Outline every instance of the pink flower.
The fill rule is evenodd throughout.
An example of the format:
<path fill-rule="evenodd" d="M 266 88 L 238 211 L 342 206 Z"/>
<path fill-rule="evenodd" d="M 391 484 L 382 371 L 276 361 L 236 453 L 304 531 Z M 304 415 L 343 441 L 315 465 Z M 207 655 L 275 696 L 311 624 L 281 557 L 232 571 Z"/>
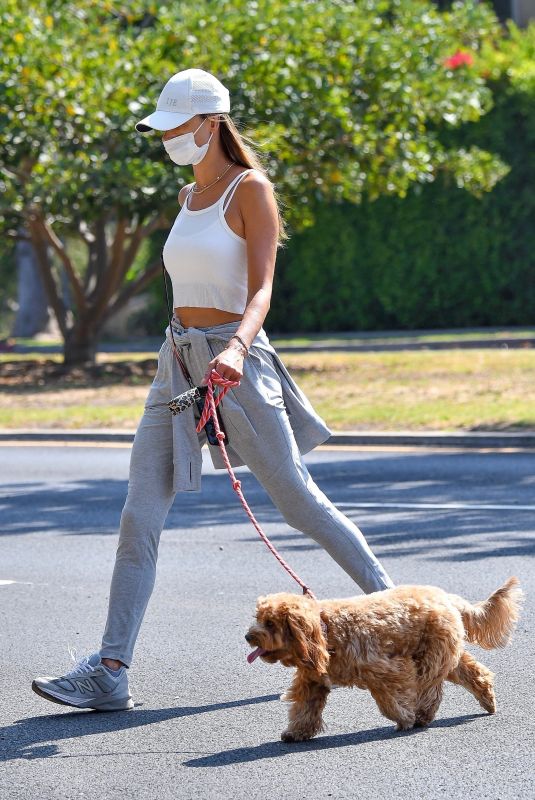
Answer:
<path fill-rule="evenodd" d="M 464 64 L 471 65 L 474 63 L 474 58 L 470 52 L 466 51 L 456 50 L 455 54 L 445 59 L 444 64 L 446 67 L 450 67 L 451 69 L 455 69 Z"/>

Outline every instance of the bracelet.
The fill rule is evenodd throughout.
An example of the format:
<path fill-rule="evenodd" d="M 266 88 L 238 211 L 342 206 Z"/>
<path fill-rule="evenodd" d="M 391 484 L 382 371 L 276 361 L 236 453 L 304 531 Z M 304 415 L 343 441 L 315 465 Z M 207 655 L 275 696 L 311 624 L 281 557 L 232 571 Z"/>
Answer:
<path fill-rule="evenodd" d="M 244 348 L 245 350 L 245 355 L 249 355 L 249 349 L 248 347 L 239 335 L 235 334 L 234 335 L 230 337 L 230 339 L 234 338 L 238 340 Z"/>

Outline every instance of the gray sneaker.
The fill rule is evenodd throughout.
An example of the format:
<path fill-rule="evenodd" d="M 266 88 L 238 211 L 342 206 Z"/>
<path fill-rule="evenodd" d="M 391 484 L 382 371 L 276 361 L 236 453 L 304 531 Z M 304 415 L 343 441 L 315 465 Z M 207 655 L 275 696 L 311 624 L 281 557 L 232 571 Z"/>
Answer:
<path fill-rule="evenodd" d="M 100 654 L 96 652 L 87 657 L 79 659 L 71 671 L 60 677 L 39 677 L 32 681 L 32 690 L 47 700 L 57 703 L 84 709 L 92 709 L 103 711 L 132 709 L 134 704 L 129 691 L 127 669 L 123 666 L 115 674 L 101 662 Z M 75 658 L 71 651 L 71 657 Z"/>

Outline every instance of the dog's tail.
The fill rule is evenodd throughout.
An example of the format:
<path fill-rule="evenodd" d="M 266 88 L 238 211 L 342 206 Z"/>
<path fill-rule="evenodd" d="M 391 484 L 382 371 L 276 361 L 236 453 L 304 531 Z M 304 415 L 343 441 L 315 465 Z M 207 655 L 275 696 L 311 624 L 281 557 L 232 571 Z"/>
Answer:
<path fill-rule="evenodd" d="M 525 596 L 519 586 L 519 581 L 516 576 L 512 576 L 499 588 L 485 600 L 472 604 L 457 595 L 449 595 L 453 603 L 460 611 L 467 641 L 475 643 L 485 649 L 492 649 L 506 646 L 510 640 L 519 617 L 520 606 Z"/>

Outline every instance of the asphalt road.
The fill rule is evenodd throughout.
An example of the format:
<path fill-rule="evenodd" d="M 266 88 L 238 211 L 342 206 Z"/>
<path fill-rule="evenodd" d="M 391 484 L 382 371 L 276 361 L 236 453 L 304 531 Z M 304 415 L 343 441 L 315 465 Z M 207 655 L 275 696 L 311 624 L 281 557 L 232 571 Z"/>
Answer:
<path fill-rule="evenodd" d="M 381 715 L 369 693 L 354 689 L 335 689 L 324 712 L 328 731 L 308 743 L 286 744 L 280 741 L 288 707 L 278 698 L 290 682 L 291 671 L 278 664 L 247 663 L 244 634 L 252 619 L 256 596 L 278 590 L 300 591 L 260 540 L 233 491 L 227 473 L 213 470 L 205 453 L 202 494 L 178 495 L 162 536 L 156 586 L 140 633 L 130 678 L 135 710 L 102 714 L 50 704 L 30 691 L 31 679 L 38 674 L 60 674 L 70 667 L 69 645 L 81 655 L 98 648 L 106 611 L 119 519 L 127 488 L 130 446 L 34 446 L 0 446 L 0 560 L 1 668 L 0 797 L 46 800 L 70 798 L 225 798 L 318 800 L 322 798 L 461 798 L 497 800 L 533 797 L 534 763 L 534 602 L 535 454 L 408 450 L 316 450 L 304 458 L 321 489 L 358 524 L 396 582 L 435 584 L 475 601 L 486 597 L 510 575 L 517 574 L 526 594 L 525 608 L 512 642 L 506 649 L 489 651 L 470 645 L 468 649 L 496 673 L 497 714 L 489 717 L 463 688 L 448 684 L 436 721 L 428 729 L 400 733 Z M 252 475 L 243 467 L 236 471 L 254 514 L 284 556 L 321 599 L 361 593 L 351 579 L 314 542 L 286 524 Z"/>

